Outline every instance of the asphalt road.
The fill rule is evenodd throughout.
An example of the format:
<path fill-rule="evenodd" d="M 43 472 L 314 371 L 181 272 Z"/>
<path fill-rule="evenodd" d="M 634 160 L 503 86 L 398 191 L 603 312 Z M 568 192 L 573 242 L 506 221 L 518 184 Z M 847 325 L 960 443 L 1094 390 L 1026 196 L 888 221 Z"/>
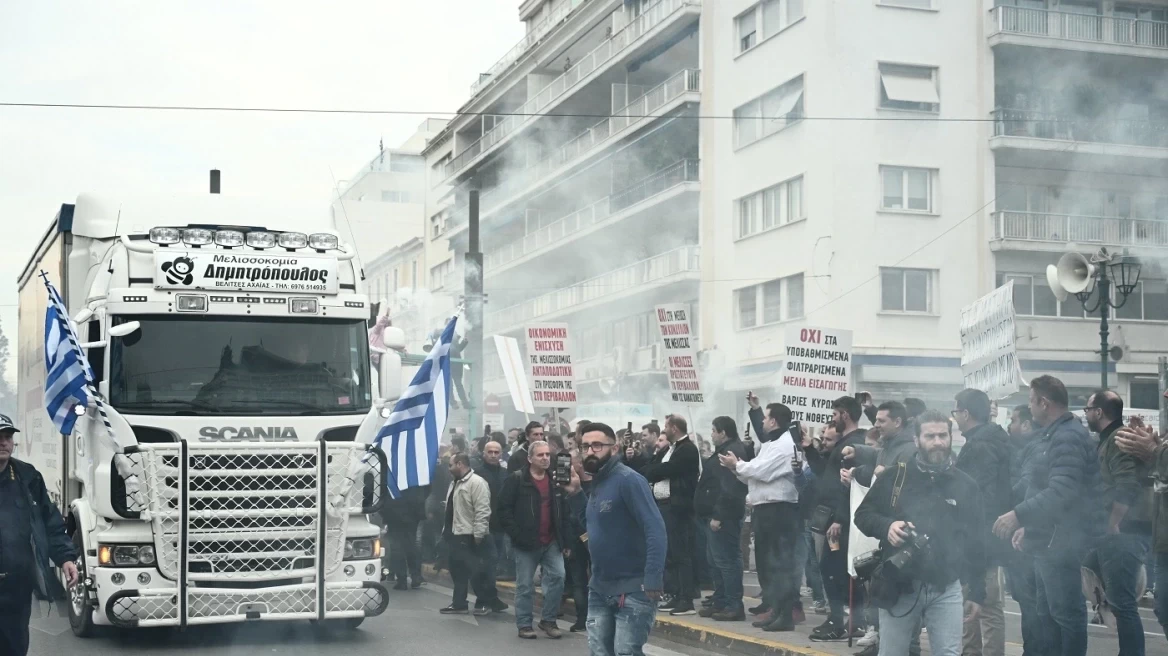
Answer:
<path fill-rule="evenodd" d="M 588 650 L 584 634 L 569 634 L 570 621 L 560 621 L 565 636 L 554 643 L 541 635 L 536 641 L 518 640 L 514 617 L 510 611 L 481 618 L 469 616 L 442 616 L 437 611 L 449 603 L 451 590 L 431 583 L 419 591 L 393 592 L 386 613 L 366 621 L 358 630 L 329 635 L 317 630 L 308 622 L 270 622 L 194 628 L 184 632 L 162 629 L 127 631 L 105 631 L 103 636 L 82 640 L 71 635 L 66 617 L 35 608 L 31 629 L 31 656 L 52 656 L 80 654 L 87 656 L 167 655 L 202 656 L 259 656 L 264 653 L 285 656 L 359 655 L 392 653 L 396 656 L 435 656 L 439 654 L 480 654 L 484 656 L 546 656 L 552 648 L 558 653 L 587 654 Z M 709 652 L 653 638 L 646 652 L 649 656 L 713 656 Z"/>

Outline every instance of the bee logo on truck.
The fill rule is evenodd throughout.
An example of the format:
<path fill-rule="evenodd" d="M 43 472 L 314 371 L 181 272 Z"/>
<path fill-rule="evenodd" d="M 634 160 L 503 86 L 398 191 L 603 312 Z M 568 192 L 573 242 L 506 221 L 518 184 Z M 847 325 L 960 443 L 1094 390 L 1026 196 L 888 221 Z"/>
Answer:
<path fill-rule="evenodd" d="M 194 278 L 193 273 L 194 267 L 194 263 L 189 257 L 181 256 L 170 262 L 165 262 L 161 264 L 161 269 L 165 274 L 167 281 L 174 286 L 180 284 L 188 286 L 192 284 Z"/>
<path fill-rule="evenodd" d="M 299 439 L 294 427 L 239 427 L 227 426 L 221 427 L 207 426 L 199 429 L 199 441 L 206 442 L 225 442 L 229 443 L 248 442 L 295 442 Z"/>

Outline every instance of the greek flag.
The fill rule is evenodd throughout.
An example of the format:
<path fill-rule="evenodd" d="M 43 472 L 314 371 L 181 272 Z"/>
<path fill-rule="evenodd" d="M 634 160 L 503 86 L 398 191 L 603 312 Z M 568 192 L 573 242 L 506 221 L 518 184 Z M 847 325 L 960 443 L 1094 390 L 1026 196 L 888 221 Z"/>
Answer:
<path fill-rule="evenodd" d="M 47 288 L 48 300 L 45 322 L 45 353 L 46 377 L 44 395 L 44 403 L 51 420 L 59 433 L 71 434 L 78 417 L 74 410 L 74 406 L 88 407 L 89 397 L 87 391 L 94 375 L 81 350 L 69 315 L 59 294 L 43 271 L 41 275 Z"/>
<path fill-rule="evenodd" d="M 439 440 L 448 418 L 451 380 L 449 351 L 454 338 L 457 315 L 451 319 L 379 432 L 374 443 L 386 453 L 389 466 L 388 477 L 388 492 L 392 498 L 397 498 L 403 489 L 429 485 L 437 463 Z"/>

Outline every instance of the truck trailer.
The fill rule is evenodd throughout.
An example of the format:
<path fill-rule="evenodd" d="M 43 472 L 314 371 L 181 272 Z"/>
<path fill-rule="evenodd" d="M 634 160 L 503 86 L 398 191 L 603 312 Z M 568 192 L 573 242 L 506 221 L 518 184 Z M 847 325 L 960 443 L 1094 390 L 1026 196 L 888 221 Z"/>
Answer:
<path fill-rule="evenodd" d="M 368 326 L 371 311 L 354 245 L 343 243 L 334 221 L 304 206 L 219 195 L 115 198 L 84 194 L 60 209 L 19 277 L 19 441 L 16 456 L 39 468 L 80 553 L 80 580 L 67 603 L 73 633 L 84 638 L 102 625 L 126 628 L 308 619 L 326 626 L 353 627 L 385 610 L 388 598 L 381 580 L 381 529 L 367 517 L 376 513 L 385 494 L 386 459 L 373 442 L 388 410 L 401 391 L 401 359 L 391 347 L 371 366 Z M 48 297 L 41 272 L 61 293 L 93 375 L 92 401 L 76 408 L 77 422 L 71 434 L 58 433 L 45 410 L 45 320 Z M 404 335 L 392 327 L 384 335 L 388 347 L 404 346 Z"/>

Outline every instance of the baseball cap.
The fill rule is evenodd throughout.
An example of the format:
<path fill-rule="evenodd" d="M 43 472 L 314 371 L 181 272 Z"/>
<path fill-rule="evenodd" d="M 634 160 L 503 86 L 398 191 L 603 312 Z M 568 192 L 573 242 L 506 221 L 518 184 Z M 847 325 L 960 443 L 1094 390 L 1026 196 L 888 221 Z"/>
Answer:
<path fill-rule="evenodd" d="M 0 432 L 2 432 L 10 430 L 14 432 L 21 432 L 15 426 L 9 416 L 4 414 L 0 414 Z"/>

